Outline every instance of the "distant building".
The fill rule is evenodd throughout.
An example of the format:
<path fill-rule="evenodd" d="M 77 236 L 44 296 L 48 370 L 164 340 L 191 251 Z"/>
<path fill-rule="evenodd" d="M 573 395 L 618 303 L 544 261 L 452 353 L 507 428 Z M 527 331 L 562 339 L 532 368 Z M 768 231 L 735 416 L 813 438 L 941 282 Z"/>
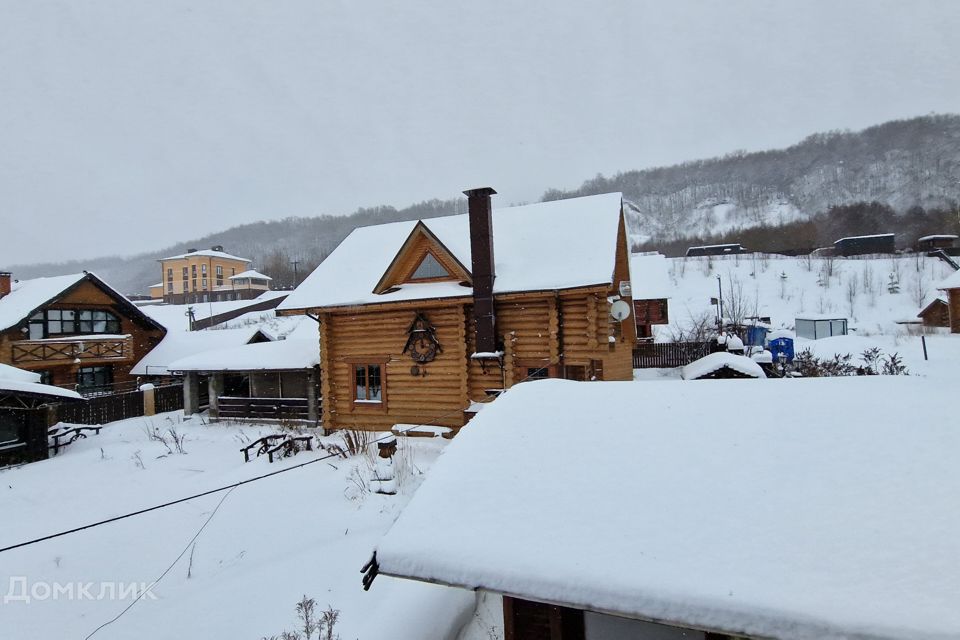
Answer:
<path fill-rule="evenodd" d="M 851 256 L 869 254 L 891 254 L 895 252 L 895 234 L 890 233 L 886 234 L 880 234 L 848 237 L 842 238 L 834 242 L 835 255 L 847 257 Z"/>
<path fill-rule="evenodd" d="M 797 317 L 795 320 L 795 330 L 797 338 L 819 339 L 836 336 L 848 335 L 848 318 L 829 316 L 823 316 L 815 316 Z"/>
<path fill-rule="evenodd" d="M 916 317 L 921 318 L 923 326 L 938 327 L 950 327 L 949 312 L 949 305 L 946 295 L 940 295 L 935 298 L 925 307 L 920 312 Z"/>
<path fill-rule="evenodd" d="M 689 247 L 686 252 L 686 257 L 729 255 L 744 253 L 749 253 L 738 242 L 731 244 L 708 245 Z"/>
<path fill-rule="evenodd" d="M 225 253 L 222 246 L 217 245 L 208 250 L 191 249 L 187 253 L 161 259 L 162 282 L 150 287 L 151 296 L 172 304 L 252 299 L 270 289 L 270 278 L 250 269 L 250 260 Z"/>
<path fill-rule="evenodd" d="M 671 291 L 671 286 L 666 257 L 658 253 L 637 254 L 630 257 L 631 283 L 631 293 L 633 300 L 635 321 L 638 339 L 649 339 L 653 337 L 653 325 L 669 324 L 668 301 Z"/>
<path fill-rule="evenodd" d="M 918 251 L 931 251 L 941 249 L 953 248 L 959 236 L 950 234 L 937 234 L 935 235 L 930 235 L 919 238 L 917 247 Z"/>
<path fill-rule="evenodd" d="M 946 292 L 947 300 L 949 324 L 951 333 L 960 333 L 960 269 L 938 285 L 937 288 Z"/>
<path fill-rule="evenodd" d="M 51 385 L 74 386 L 82 393 L 96 393 L 109 391 L 119 385 L 135 383 L 136 375 L 130 373 L 131 368 L 161 341 L 167 330 L 91 272 L 19 281 L 12 281 L 10 272 L 0 272 L 0 362 L 38 374 L 40 382 Z"/>

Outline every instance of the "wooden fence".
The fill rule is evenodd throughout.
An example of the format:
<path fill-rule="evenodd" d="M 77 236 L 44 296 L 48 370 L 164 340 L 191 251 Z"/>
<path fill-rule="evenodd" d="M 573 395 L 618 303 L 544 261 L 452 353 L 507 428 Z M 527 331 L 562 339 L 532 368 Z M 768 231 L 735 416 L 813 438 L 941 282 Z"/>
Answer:
<path fill-rule="evenodd" d="M 64 403 L 56 406 L 57 421 L 76 424 L 101 424 L 144 415 L 143 391 L 132 391 L 88 398 L 85 402 Z"/>
<path fill-rule="evenodd" d="M 245 419 L 290 420 L 307 421 L 309 417 L 308 400 L 304 398 L 265 398 L 225 397 L 218 398 L 219 419 Z"/>
<path fill-rule="evenodd" d="M 172 384 L 174 385 L 158 386 L 154 390 L 155 410 L 157 413 L 174 411 L 183 409 L 184 405 L 183 392 L 183 384 Z"/>
<path fill-rule="evenodd" d="M 684 366 L 711 353 L 712 341 L 702 342 L 646 343 L 638 344 L 633 350 L 633 368 L 667 368 Z"/>

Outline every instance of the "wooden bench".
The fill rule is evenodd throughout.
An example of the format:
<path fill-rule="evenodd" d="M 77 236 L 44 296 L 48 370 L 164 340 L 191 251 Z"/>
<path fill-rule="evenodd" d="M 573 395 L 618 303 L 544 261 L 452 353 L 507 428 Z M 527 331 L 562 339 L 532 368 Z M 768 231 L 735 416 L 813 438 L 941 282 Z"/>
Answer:
<path fill-rule="evenodd" d="M 285 457 L 295 455 L 301 450 L 298 443 L 305 443 L 305 450 L 312 451 L 313 449 L 312 442 L 313 436 L 301 436 L 299 437 L 291 437 L 283 441 L 271 449 L 267 451 L 268 459 L 271 464 L 274 460 L 274 454 L 279 453 Z"/>
<path fill-rule="evenodd" d="M 273 442 L 284 437 L 281 433 L 274 435 L 270 435 L 260 438 L 249 445 L 241 449 L 246 462 L 250 462 L 250 451 L 255 448 L 257 457 L 268 452 L 273 445 Z"/>
<path fill-rule="evenodd" d="M 51 448 L 56 456 L 60 449 L 81 438 L 87 438 L 87 432 L 91 431 L 95 434 L 99 434 L 103 425 L 98 425 L 94 426 L 80 426 L 68 428 L 55 427 L 48 430 L 48 437 L 53 439 L 53 443 L 47 445 Z M 65 443 L 60 440 L 68 438 Z"/>

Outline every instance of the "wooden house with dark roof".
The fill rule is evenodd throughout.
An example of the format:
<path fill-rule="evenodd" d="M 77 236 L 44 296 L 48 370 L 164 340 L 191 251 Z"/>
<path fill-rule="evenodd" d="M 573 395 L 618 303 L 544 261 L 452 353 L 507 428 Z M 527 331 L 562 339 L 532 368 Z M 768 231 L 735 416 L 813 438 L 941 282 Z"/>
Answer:
<path fill-rule="evenodd" d="M 636 331 L 632 319 L 614 320 L 610 306 L 622 297 L 629 306 L 630 273 L 621 195 L 617 193 L 493 210 L 491 204 L 492 188 L 467 190 L 469 214 L 358 228 L 277 308 L 281 314 L 306 313 L 319 320 L 321 387 L 324 427 L 387 430 L 398 424 L 429 424 L 457 429 L 464 424 L 478 405 L 521 381 L 551 377 L 579 380 L 627 380 L 632 378 L 632 352 Z"/>
<path fill-rule="evenodd" d="M 0 271 L 0 362 L 40 374 L 43 384 L 78 388 L 83 392 L 109 391 L 126 383 L 132 384 L 136 378 L 129 371 L 166 335 L 166 330 L 93 273 L 83 273 L 13 282 L 10 273 Z"/>

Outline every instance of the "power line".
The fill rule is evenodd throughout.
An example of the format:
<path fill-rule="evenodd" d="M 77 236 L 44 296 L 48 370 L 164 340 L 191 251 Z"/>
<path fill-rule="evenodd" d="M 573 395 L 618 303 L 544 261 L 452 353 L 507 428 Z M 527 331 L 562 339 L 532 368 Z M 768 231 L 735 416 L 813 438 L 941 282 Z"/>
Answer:
<path fill-rule="evenodd" d="M 161 509 L 209 495 L 233 489 L 237 487 L 301 468 L 313 464 L 341 456 L 342 452 L 336 452 L 289 467 L 243 480 L 232 484 L 135 511 L 78 527 L 1 548 L 0 553 L 28 546 L 108 524 Z M 456 414 L 462 414 L 463 410 L 459 409 L 436 417 L 429 421 L 414 425 L 399 432 L 403 434 L 415 430 L 419 427 L 428 426 L 435 422 Z M 372 440 L 367 444 L 372 444 L 396 437 L 397 434 L 390 433 Z"/>
<path fill-rule="evenodd" d="M 84 640 L 88 640 L 102 629 L 117 621 L 137 603 L 148 592 L 164 578 L 182 558 L 186 552 L 195 542 L 216 514 L 224 502 L 236 486 L 225 493 L 203 524 L 197 531 L 177 557 L 154 581 L 138 594 L 138 596 L 126 607 L 112 619 L 102 624 L 92 631 Z"/>
<path fill-rule="evenodd" d="M 250 478 L 214 489 L 135 511 L 85 525 L 0 548 L 0 553 L 20 548 L 83 531 L 179 504 L 202 497 L 225 491 L 231 491 L 240 486 L 278 475 L 333 458 L 342 456 L 342 452 L 336 452 L 289 467 Z M 392 432 L 371 440 L 367 444 L 372 444 L 414 431 L 419 427 L 430 426 L 434 423 L 448 417 L 463 413 L 464 409 L 459 409 L 435 417 L 428 421 L 414 425 L 400 431 L 396 434 Z M 514 384 L 522 383 L 532 378 L 536 374 L 532 373 Z M 479 404 L 488 404 L 497 398 L 493 398 Z"/>

